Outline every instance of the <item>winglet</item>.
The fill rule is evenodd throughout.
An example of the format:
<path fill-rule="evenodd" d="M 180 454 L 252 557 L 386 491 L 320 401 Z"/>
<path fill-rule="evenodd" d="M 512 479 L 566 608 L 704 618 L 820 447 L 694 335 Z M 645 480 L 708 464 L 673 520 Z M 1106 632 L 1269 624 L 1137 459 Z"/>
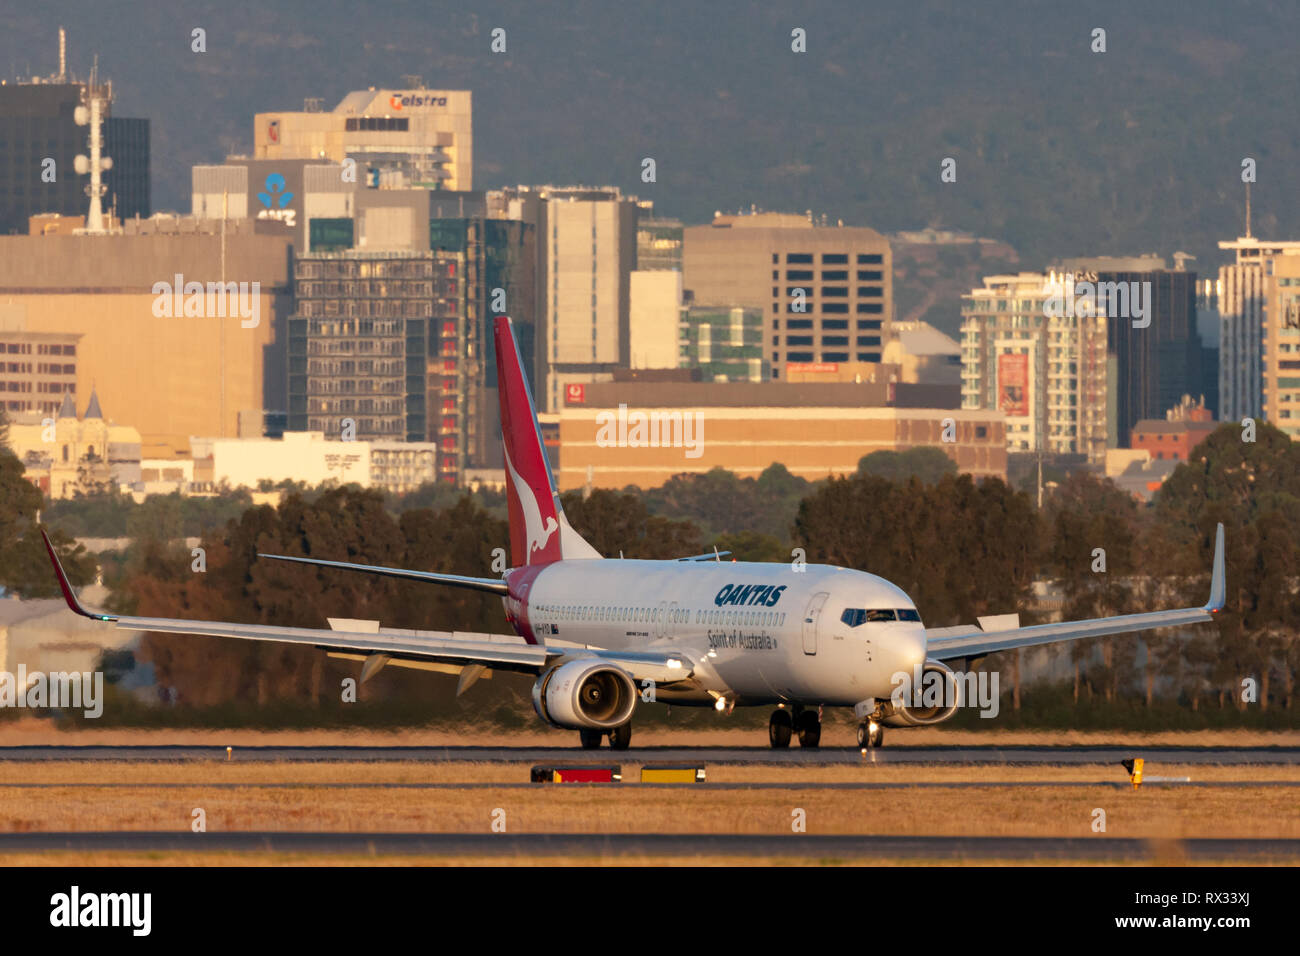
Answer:
<path fill-rule="evenodd" d="M 79 602 L 62 567 L 48 534 L 42 527 L 41 532 L 49 556 L 53 565 L 61 590 L 70 610 L 79 615 L 96 620 L 105 621 L 112 621 L 117 619 L 112 616 L 89 612 Z"/>
<path fill-rule="evenodd" d="M 1226 592 L 1224 542 L 1224 527 L 1222 523 L 1218 523 L 1217 527 L 1210 593 L 1209 599 L 1204 609 L 1212 613 L 1219 611 L 1224 607 Z"/>

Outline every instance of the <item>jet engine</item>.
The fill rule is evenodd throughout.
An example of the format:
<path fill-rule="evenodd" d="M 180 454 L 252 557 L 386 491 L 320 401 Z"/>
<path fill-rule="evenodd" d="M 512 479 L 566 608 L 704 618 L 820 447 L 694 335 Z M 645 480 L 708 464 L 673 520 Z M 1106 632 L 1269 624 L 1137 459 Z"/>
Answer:
<path fill-rule="evenodd" d="M 908 680 L 895 687 L 888 703 L 884 705 L 884 711 L 881 723 L 891 727 L 904 727 L 934 725 L 947 720 L 955 714 L 960 703 L 958 681 L 953 671 L 939 661 L 927 660 L 924 665 L 907 676 Z"/>
<path fill-rule="evenodd" d="M 599 658 L 585 658 L 570 661 L 543 673 L 534 685 L 532 697 L 535 710 L 542 719 L 553 726 L 572 729 L 607 730 L 624 724 L 632 715 L 638 696 L 632 677 L 625 671 Z"/>

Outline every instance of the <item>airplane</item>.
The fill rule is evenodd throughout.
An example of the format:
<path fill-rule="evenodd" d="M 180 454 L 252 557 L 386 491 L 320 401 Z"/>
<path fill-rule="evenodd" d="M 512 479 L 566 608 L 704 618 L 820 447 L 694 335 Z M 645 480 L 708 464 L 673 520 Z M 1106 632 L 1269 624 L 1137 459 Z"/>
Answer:
<path fill-rule="evenodd" d="M 482 591 L 501 596 L 513 635 L 385 628 L 373 621 L 329 619 L 330 630 L 115 615 L 82 607 L 47 536 L 46 546 L 66 602 L 73 612 L 123 629 L 302 644 L 360 663 L 359 681 L 365 682 L 387 664 L 458 674 L 458 696 L 491 669 L 534 675 L 532 701 L 539 718 L 554 727 L 577 731 L 583 749 L 630 747 L 633 714 L 639 703 L 713 707 L 729 714 L 735 706 L 774 706 L 768 725 L 771 748 L 788 748 L 793 734 L 807 749 L 820 746 L 823 707 L 854 708 L 860 748 L 882 746 L 884 727 L 930 726 L 952 718 L 962 702 L 954 665 L 967 668 L 990 654 L 1016 648 L 1207 622 L 1225 605 L 1224 526 L 1217 527 L 1209 599 L 1204 606 L 1021 627 L 1016 614 L 981 618 L 978 625 L 927 629 L 909 595 L 883 577 L 852 569 L 816 564 L 723 561 L 719 552 L 667 560 L 607 559 L 580 536 L 567 519 L 548 463 L 511 321 L 500 315 L 494 325 L 512 565 L 498 578 L 365 565 L 313 556 L 262 555 L 258 557 Z M 916 675 L 942 692 L 931 697 L 898 695 L 899 675 Z"/>

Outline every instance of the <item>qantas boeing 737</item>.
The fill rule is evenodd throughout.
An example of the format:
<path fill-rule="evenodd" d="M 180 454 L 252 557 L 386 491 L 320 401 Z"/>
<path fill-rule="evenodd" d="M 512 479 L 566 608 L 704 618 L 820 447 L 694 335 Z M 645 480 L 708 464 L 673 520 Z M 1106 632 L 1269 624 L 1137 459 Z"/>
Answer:
<path fill-rule="evenodd" d="M 860 746 L 881 746 L 884 727 L 935 725 L 953 716 L 961 702 L 955 666 L 965 669 L 989 654 L 1015 648 L 1211 621 L 1225 601 L 1223 525 L 1217 528 L 1208 602 L 1198 607 L 1021 627 L 1015 614 L 981 619 L 979 626 L 927 629 L 910 597 L 885 578 L 835 566 L 722 561 L 717 553 L 672 560 L 605 559 L 568 524 L 552 477 L 509 318 L 494 322 L 513 568 L 494 578 L 370 566 L 306 556 L 259 556 L 500 594 L 514 635 L 383 628 L 377 622 L 331 619 L 329 630 L 113 615 L 81 606 L 47 537 L 46 544 L 66 601 L 75 613 L 125 629 L 303 644 L 361 663 L 360 681 L 387 664 L 459 673 L 459 694 L 491 668 L 535 675 L 533 702 L 538 715 L 550 725 L 579 731 L 582 747 L 628 748 L 634 709 L 643 702 L 712 707 L 771 706 L 770 746 L 786 747 L 795 732 L 802 747 L 819 746 L 823 706 L 854 708 Z M 915 675 L 941 691 L 932 697 L 898 695 L 899 675 Z"/>

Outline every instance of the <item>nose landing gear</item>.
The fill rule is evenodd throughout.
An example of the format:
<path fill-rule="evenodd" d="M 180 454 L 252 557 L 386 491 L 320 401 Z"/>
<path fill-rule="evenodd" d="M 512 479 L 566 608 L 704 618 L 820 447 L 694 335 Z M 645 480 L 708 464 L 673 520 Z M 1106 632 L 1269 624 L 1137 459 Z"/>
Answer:
<path fill-rule="evenodd" d="M 858 744 L 861 749 L 869 747 L 878 748 L 883 745 L 883 727 L 874 720 L 868 720 L 859 725 L 857 733 Z"/>

